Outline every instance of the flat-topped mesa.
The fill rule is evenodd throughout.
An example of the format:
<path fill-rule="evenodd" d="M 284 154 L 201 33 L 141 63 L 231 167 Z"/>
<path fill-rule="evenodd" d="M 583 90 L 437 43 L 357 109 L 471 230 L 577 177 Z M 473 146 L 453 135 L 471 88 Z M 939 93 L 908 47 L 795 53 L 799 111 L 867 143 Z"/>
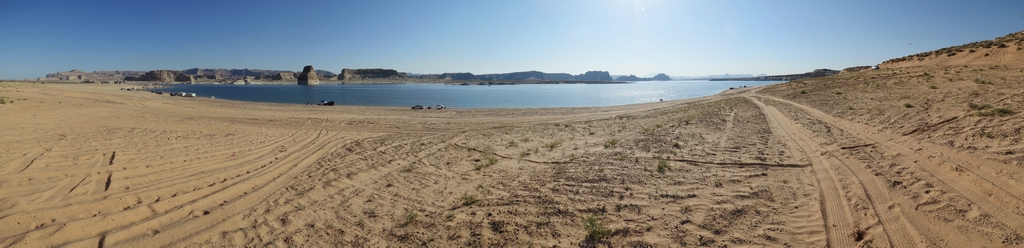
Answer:
<path fill-rule="evenodd" d="M 341 74 L 338 75 L 338 79 L 342 81 L 362 80 L 373 79 L 403 79 L 407 78 L 407 74 L 391 69 L 374 68 L 370 69 L 342 69 Z"/>
<path fill-rule="evenodd" d="M 476 80 L 476 77 L 471 73 L 444 73 L 439 76 L 440 79 L 451 80 Z"/>
<path fill-rule="evenodd" d="M 314 70 L 313 65 L 306 65 L 301 73 L 297 78 L 298 80 L 298 85 L 319 85 L 319 78 Z"/>

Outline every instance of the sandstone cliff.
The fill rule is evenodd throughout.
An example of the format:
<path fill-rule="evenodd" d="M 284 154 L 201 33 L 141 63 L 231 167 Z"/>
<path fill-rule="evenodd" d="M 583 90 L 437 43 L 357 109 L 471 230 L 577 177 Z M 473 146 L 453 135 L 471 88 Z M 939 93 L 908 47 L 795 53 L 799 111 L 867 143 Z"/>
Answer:
<path fill-rule="evenodd" d="M 241 79 L 249 76 L 256 78 L 270 77 L 279 73 L 292 73 L 292 71 L 278 70 L 243 69 L 209 69 L 193 68 L 184 70 L 180 73 L 188 75 L 204 76 L 198 78 L 208 78 L 212 76 L 222 79 Z"/>
<path fill-rule="evenodd" d="M 178 77 L 181 73 L 179 71 L 169 70 L 155 70 L 153 71 L 149 71 L 142 75 L 135 77 L 128 77 L 124 79 L 127 81 L 156 81 L 160 82 L 169 83 L 175 82 Z"/>
<path fill-rule="evenodd" d="M 127 77 L 135 77 L 140 76 L 146 73 L 145 71 L 100 71 L 86 72 L 76 69 L 64 72 L 51 73 L 37 79 L 41 81 L 81 81 L 85 80 L 98 81 L 118 81 L 123 80 Z"/>
<path fill-rule="evenodd" d="M 308 65 L 303 68 L 302 73 L 297 77 L 299 85 L 315 85 L 319 84 L 319 78 L 314 69 L 312 65 Z"/>

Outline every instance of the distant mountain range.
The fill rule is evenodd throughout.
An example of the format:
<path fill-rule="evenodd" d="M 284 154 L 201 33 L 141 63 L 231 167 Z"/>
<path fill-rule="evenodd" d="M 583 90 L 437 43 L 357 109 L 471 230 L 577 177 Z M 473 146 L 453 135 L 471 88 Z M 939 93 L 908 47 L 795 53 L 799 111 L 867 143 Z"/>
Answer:
<path fill-rule="evenodd" d="M 840 73 L 841 71 L 834 70 L 828 69 L 817 69 L 813 71 L 801 74 L 796 74 L 780 75 L 749 77 L 725 78 L 713 78 L 709 81 L 789 81 L 806 78 L 820 77 L 831 76 Z"/>
<path fill-rule="evenodd" d="M 198 81 L 213 82 L 231 82 L 239 80 L 277 80 L 284 81 L 295 80 L 297 72 L 286 70 L 239 69 L 213 69 L 193 68 L 184 70 L 124 71 L 100 71 L 86 72 L 76 69 L 71 71 L 51 73 L 36 80 L 43 81 L 146 81 L 177 82 L 194 82 Z M 323 80 L 366 80 L 385 79 L 392 80 L 413 79 L 436 80 L 471 80 L 494 81 L 612 81 L 613 79 L 607 71 L 589 71 L 585 73 L 576 75 L 565 73 L 548 73 L 537 71 L 531 71 L 476 75 L 467 72 L 434 74 L 407 74 L 388 69 L 342 69 L 343 75 L 323 70 L 314 70 Z"/>
<path fill-rule="evenodd" d="M 612 75 L 605 71 L 589 71 L 585 73 L 574 75 L 567 73 L 547 73 L 539 71 L 528 71 L 504 73 L 482 74 L 477 75 L 469 72 L 462 72 L 434 74 L 403 73 L 388 69 L 344 69 L 349 71 L 347 76 L 324 70 L 315 70 L 322 80 L 352 81 L 382 79 L 394 80 L 411 79 L 434 80 L 469 80 L 492 81 L 655 81 L 754 78 L 754 74 L 733 74 L 698 76 L 670 76 L 664 73 L 648 74 L 654 76 L 646 77 L 639 77 L 635 75 Z M 284 81 L 296 80 L 297 72 L 288 70 L 238 69 L 224 69 L 192 68 L 183 70 L 125 71 L 101 71 L 85 72 L 77 69 L 69 71 L 51 73 L 36 80 L 43 81 L 126 81 L 203 82 L 232 82 L 240 80 L 249 81 L 249 80 Z"/>

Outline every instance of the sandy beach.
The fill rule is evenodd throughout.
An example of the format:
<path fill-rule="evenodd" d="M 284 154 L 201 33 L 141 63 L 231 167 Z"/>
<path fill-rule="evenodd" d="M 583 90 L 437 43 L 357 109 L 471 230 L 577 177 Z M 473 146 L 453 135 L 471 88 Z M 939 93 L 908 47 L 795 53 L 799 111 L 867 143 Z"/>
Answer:
<path fill-rule="evenodd" d="M 1024 241 L 1024 197 L 1020 114 L 1024 102 L 1019 89 L 1024 77 L 1019 67 L 908 65 L 767 86 L 730 90 L 714 96 L 668 102 L 597 108 L 413 110 L 402 108 L 265 104 L 120 91 L 116 85 L 0 83 L 0 164 L 0 247 L 162 247 L 166 246 L 521 247 L 987 247 L 1020 246 Z M 990 99 L 988 108 L 967 106 L 976 99 Z M 1014 111 L 985 115 L 998 107 Z"/>

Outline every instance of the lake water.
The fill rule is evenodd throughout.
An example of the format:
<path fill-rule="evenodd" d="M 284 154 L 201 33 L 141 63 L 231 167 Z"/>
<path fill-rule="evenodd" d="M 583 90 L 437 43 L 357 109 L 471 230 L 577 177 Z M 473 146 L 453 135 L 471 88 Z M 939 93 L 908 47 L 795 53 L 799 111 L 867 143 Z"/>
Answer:
<path fill-rule="evenodd" d="M 202 97 L 244 101 L 299 104 L 318 103 L 322 100 L 334 101 L 339 105 L 368 106 L 386 106 L 409 107 L 415 105 L 431 106 L 442 104 L 450 108 L 521 108 L 610 106 L 643 103 L 691 98 L 716 94 L 731 87 L 756 86 L 777 83 L 768 81 L 649 81 L 624 84 L 542 84 L 496 85 L 491 86 L 481 85 L 409 84 L 329 84 L 309 86 L 295 85 L 229 85 L 221 84 L 171 85 L 159 91 L 170 92 L 190 92 Z"/>

